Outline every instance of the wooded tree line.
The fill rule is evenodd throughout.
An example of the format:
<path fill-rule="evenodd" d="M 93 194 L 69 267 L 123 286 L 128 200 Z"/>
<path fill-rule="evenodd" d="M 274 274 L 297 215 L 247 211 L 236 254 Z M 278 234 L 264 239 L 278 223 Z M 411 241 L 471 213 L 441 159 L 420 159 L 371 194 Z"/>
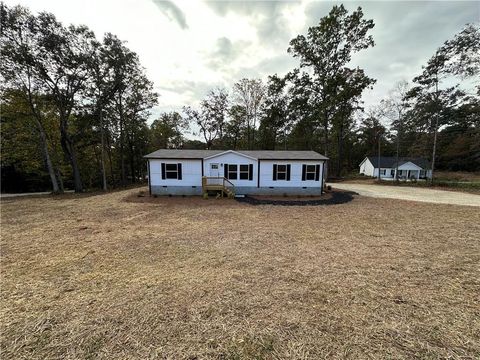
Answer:
<path fill-rule="evenodd" d="M 110 186 L 124 185 L 143 179 L 145 166 L 142 156 L 149 150 L 150 132 L 147 122 L 148 110 L 158 101 L 152 82 L 148 80 L 136 54 L 126 47 L 124 43 L 114 35 L 108 33 L 99 41 L 86 26 L 64 26 L 50 13 L 41 13 L 36 16 L 21 6 L 10 8 L 1 3 L 0 12 L 1 19 L 2 129 L 2 189 L 37 190 L 45 187 L 45 178 L 39 171 L 44 168 L 54 192 L 62 192 L 65 186 L 72 187 L 77 191 L 95 187 L 106 189 Z"/>
<path fill-rule="evenodd" d="M 341 5 L 334 6 L 330 13 L 321 19 L 318 25 L 310 28 L 306 35 L 300 35 L 291 40 L 288 52 L 299 59 L 299 66 L 283 77 L 276 75 L 269 76 L 266 84 L 258 79 L 243 79 L 236 83 L 231 90 L 213 89 L 196 109 L 185 107 L 182 115 L 176 112 L 175 141 L 163 143 L 168 147 L 191 147 L 192 143 L 181 137 L 190 123 L 204 141 L 197 146 L 218 149 L 281 149 L 315 150 L 328 156 L 330 176 L 340 176 L 353 170 L 357 172 L 359 164 L 366 155 L 377 155 L 379 141 L 382 155 L 402 157 L 411 156 L 428 158 L 434 166 L 444 169 L 473 171 L 480 170 L 480 30 L 478 25 L 468 25 L 452 39 L 446 41 L 412 80 L 399 82 L 379 104 L 365 110 L 361 100 L 362 93 L 376 83 L 363 69 L 348 66 L 353 54 L 375 46 L 369 31 L 374 27 L 373 20 L 365 20 L 361 7 L 350 13 Z"/>
<path fill-rule="evenodd" d="M 45 168 L 54 189 L 62 189 L 64 182 L 76 189 L 125 185 L 142 179 L 146 173 L 142 155 L 160 148 L 314 150 L 329 156 L 329 176 L 339 176 L 356 169 L 365 155 L 375 155 L 380 141 L 382 155 L 427 157 L 440 169 L 480 171 L 480 31 L 478 25 L 469 25 L 452 39 L 446 41 L 411 82 L 401 82 L 375 107 L 364 109 L 361 98 L 364 91 L 376 83 L 363 69 L 351 66 L 352 56 L 375 45 L 369 32 L 374 26 L 373 20 L 365 19 L 361 7 L 350 13 L 341 5 L 335 7 L 305 34 L 291 40 L 287 51 L 299 61 L 299 66 L 284 76 L 270 75 L 265 83 L 259 79 L 241 79 L 231 89 L 217 88 L 211 90 L 197 106 L 185 106 L 182 111 L 162 114 L 148 127 L 148 109 L 155 105 L 157 97 L 135 54 L 113 35 L 108 34 L 99 42 L 86 27 L 63 26 L 50 14 L 44 13 L 34 16 L 22 7 L 8 8 L 2 4 L 2 73 L 6 85 L 2 90 L 2 189 L 5 179 L 37 178 L 39 169 Z M 200 140 L 191 140 L 193 134 Z"/>

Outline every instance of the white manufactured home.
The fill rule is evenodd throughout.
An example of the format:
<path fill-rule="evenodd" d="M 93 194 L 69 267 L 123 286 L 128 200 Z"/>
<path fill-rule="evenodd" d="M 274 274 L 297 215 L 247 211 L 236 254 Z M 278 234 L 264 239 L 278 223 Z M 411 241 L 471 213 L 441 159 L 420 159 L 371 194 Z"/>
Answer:
<path fill-rule="evenodd" d="M 324 170 L 327 158 L 319 153 L 312 151 L 267 151 L 221 150 L 173 150 L 161 149 L 145 156 L 148 162 L 149 192 L 155 195 L 200 195 L 208 191 L 219 191 L 230 196 L 241 195 L 322 195 L 324 183 Z"/>
<path fill-rule="evenodd" d="M 380 178 L 386 180 L 392 180 L 396 179 L 396 171 L 398 166 L 398 179 L 410 180 L 413 179 L 424 179 L 431 178 L 431 168 L 429 162 L 423 158 L 399 158 L 397 165 L 396 157 L 380 157 L 380 159 L 376 156 L 368 156 L 360 164 L 360 174 L 377 178 L 380 171 Z"/>

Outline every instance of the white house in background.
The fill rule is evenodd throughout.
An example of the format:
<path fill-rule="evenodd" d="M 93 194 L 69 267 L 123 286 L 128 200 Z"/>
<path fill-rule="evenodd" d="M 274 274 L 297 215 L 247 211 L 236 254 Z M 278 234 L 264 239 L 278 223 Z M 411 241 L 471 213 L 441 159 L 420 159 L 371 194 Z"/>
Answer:
<path fill-rule="evenodd" d="M 381 179 L 390 180 L 395 180 L 395 173 L 397 166 L 396 157 L 380 157 L 380 164 L 377 156 L 368 156 L 360 164 L 360 174 L 373 177 L 378 177 L 379 170 Z M 398 165 L 398 179 L 424 179 L 431 178 L 431 168 L 429 162 L 423 158 L 399 158 Z"/>
<path fill-rule="evenodd" d="M 324 183 L 324 169 L 327 158 L 319 153 L 312 151 L 273 151 L 215 150 L 173 150 L 161 149 L 145 156 L 148 162 L 149 188 L 150 194 L 165 195 L 200 195 L 208 190 L 222 190 L 229 195 L 267 195 L 271 194 L 280 195 L 321 195 Z"/>

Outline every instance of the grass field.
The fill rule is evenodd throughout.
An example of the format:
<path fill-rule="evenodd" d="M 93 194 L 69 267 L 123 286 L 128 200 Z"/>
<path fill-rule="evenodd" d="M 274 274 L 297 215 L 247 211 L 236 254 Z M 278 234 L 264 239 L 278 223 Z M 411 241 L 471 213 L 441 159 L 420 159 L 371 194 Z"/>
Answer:
<path fill-rule="evenodd" d="M 33 198 L 2 201 L 1 212 L 1 297 L 1 341 L 2 359 L 147 359 L 151 358 L 228 359 L 411 358 L 480 358 L 480 212 L 474 208 L 357 197 L 351 203 L 328 206 L 253 206 L 230 200 L 205 200 L 198 198 L 137 198 L 135 189 L 103 195 Z"/>

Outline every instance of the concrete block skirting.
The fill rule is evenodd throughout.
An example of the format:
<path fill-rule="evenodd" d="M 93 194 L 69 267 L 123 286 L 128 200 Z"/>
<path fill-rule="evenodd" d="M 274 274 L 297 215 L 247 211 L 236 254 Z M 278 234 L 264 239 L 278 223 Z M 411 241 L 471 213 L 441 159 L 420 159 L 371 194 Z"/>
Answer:
<path fill-rule="evenodd" d="M 284 194 L 293 196 L 294 195 L 321 195 L 321 187 L 308 187 L 304 188 L 300 187 L 235 187 L 235 194 L 250 195 L 272 195 L 283 196 Z"/>
<path fill-rule="evenodd" d="M 202 195 L 202 186 L 191 187 L 193 186 L 163 186 L 151 185 L 151 195 L 171 195 L 178 196 L 185 195 L 189 196 L 194 195 Z"/>
<path fill-rule="evenodd" d="M 321 187 L 309 187 L 305 188 L 297 187 L 272 187 L 274 188 L 267 187 L 235 187 L 235 194 L 242 195 L 272 195 L 283 196 L 284 194 L 292 196 L 303 195 L 321 195 Z M 151 191 L 152 195 L 171 195 L 175 196 L 188 195 L 202 195 L 202 187 L 200 186 L 195 187 L 189 186 L 151 186 Z"/>

